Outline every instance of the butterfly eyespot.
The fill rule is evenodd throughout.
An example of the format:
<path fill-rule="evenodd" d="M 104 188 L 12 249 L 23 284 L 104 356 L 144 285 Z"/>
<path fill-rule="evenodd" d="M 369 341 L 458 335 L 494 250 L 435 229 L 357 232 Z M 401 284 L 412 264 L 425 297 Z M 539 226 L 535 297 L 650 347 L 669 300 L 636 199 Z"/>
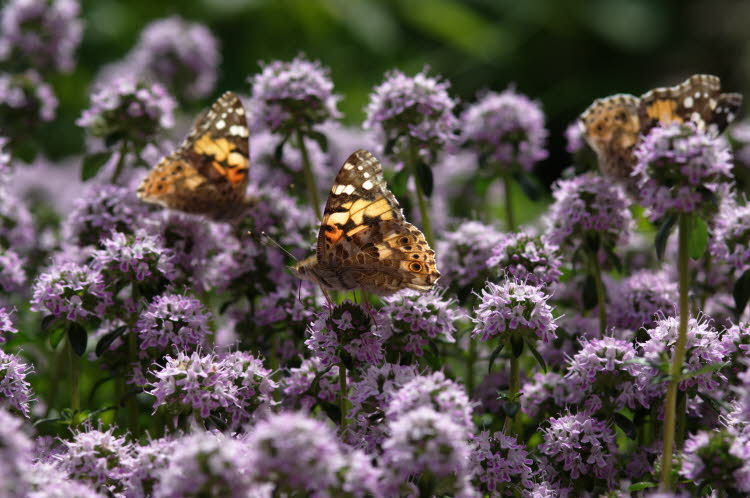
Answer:
<path fill-rule="evenodd" d="M 402 237 L 399 239 L 399 243 L 402 244 L 407 244 L 409 241 L 408 237 Z"/>
<path fill-rule="evenodd" d="M 410 270 L 414 272 L 420 272 L 422 269 L 422 265 L 419 263 L 414 262 L 409 265 Z"/>
<path fill-rule="evenodd" d="M 402 249 L 402 250 L 407 251 L 407 252 L 412 250 L 412 247 L 408 245 L 407 246 L 403 246 Z"/>
<path fill-rule="evenodd" d="M 413 254 L 412 257 L 414 259 L 418 259 L 421 257 L 417 254 Z"/>
<path fill-rule="evenodd" d="M 162 191 L 164 187 L 163 184 L 159 184 L 156 186 L 156 190 L 161 191 Z"/>

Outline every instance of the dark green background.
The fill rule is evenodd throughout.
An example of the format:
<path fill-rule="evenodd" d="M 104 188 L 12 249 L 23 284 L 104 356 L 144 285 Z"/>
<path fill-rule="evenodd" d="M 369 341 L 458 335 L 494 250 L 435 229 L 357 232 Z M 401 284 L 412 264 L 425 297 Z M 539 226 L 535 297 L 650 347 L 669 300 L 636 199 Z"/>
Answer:
<path fill-rule="evenodd" d="M 152 20 L 175 14 L 206 24 L 221 42 L 222 62 L 216 95 L 227 88 L 248 93 L 247 76 L 258 70 L 258 60 L 289 59 L 301 52 L 330 66 L 337 92 L 344 96 L 341 106 L 347 124 L 361 124 L 368 93 L 388 69 L 396 67 L 412 74 L 427 64 L 452 82 L 454 95 L 468 103 L 480 89 L 501 90 L 513 82 L 518 90 L 542 101 L 550 130 L 551 158 L 537 169 L 547 182 L 568 164 L 562 133 L 566 127 L 594 98 L 618 92 L 641 93 L 655 86 L 677 83 L 694 72 L 719 74 L 727 91 L 747 91 L 750 87 L 750 1 L 617 0 L 591 1 L 519 0 L 188 0 L 176 1 L 130 0 L 83 0 L 82 7 L 86 28 L 76 73 L 53 80 L 62 104 L 58 121 L 47 128 L 49 154 L 55 157 L 80 151 L 83 137 L 81 130 L 69 125 L 86 104 L 87 85 L 102 65 L 119 59 L 132 47 L 141 29 Z M 192 113 L 208 102 L 208 98 L 185 110 Z"/>

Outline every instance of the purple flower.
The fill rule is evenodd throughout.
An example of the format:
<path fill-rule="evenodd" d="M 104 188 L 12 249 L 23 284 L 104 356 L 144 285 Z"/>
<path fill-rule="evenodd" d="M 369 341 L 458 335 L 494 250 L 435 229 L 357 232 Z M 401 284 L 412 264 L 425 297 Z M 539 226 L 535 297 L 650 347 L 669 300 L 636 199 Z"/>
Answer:
<path fill-rule="evenodd" d="M 76 0 L 12 0 L 4 6 L 0 15 L 0 60 L 24 59 L 37 69 L 42 70 L 48 69 L 69 72 L 75 66 L 74 53 L 82 38 L 83 24 L 79 17 L 80 6 Z"/>
<path fill-rule="evenodd" d="M 647 214 L 652 221 L 660 220 L 665 214 L 676 213 L 690 213 L 698 211 L 705 217 L 711 217 L 716 211 L 716 198 L 725 197 L 729 189 L 729 183 L 732 179 L 732 157 L 726 141 L 697 129 L 692 123 L 657 126 L 639 143 L 634 153 L 637 161 L 632 174 L 636 180 L 641 203 L 647 210 Z"/>
<path fill-rule="evenodd" d="M 732 387 L 736 397 L 736 401 L 733 408 L 731 417 L 733 422 L 737 425 L 742 428 L 750 426 L 750 363 L 746 362 L 746 369 L 737 375 L 738 383 Z"/>
<path fill-rule="evenodd" d="M 171 128 L 174 124 L 173 112 L 177 103 L 159 83 L 145 83 L 135 78 L 132 72 L 129 77 L 123 77 L 99 86 L 91 95 L 91 106 L 84 110 L 75 124 L 87 129 L 91 135 L 104 138 L 115 137 L 131 141 L 140 146 L 152 141 L 166 129 Z"/>
<path fill-rule="evenodd" d="M 67 451 L 60 456 L 60 466 L 74 479 L 89 483 L 98 488 L 115 492 L 124 490 L 122 481 L 127 475 L 131 460 L 133 456 L 133 446 L 126 441 L 125 437 L 118 437 L 114 435 L 114 427 L 105 431 L 91 429 L 87 431 L 75 433 L 72 440 L 62 440 Z"/>
<path fill-rule="evenodd" d="M 22 257 L 29 249 L 33 249 L 38 242 L 33 218 L 25 202 L 16 195 L 15 188 L 4 188 L 0 184 L 0 249 L 5 248 L 16 252 Z"/>
<path fill-rule="evenodd" d="M 173 348 L 186 353 L 198 350 L 207 345 L 208 339 L 212 332 L 209 327 L 210 313 L 205 309 L 200 301 L 187 296 L 175 294 L 167 294 L 156 297 L 140 315 L 134 330 L 139 339 L 142 358 L 149 358 L 155 356 L 160 357 Z"/>
<path fill-rule="evenodd" d="M 397 391 L 393 393 L 385 411 L 388 421 L 394 421 L 421 407 L 429 407 L 450 418 L 457 426 L 461 427 L 468 433 L 473 430 L 472 405 L 462 385 L 446 378 L 442 372 L 436 372 L 428 376 L 418 376 L 407 382 Z"/>
<path fill-rule="evenodd" d="M 342 304 L 327 308 L 324 312 L 320 313 L 308 328 L 309 336 L 305 343 L 312 353 L 321 359 L 324 366 L 343 363 L 350 368 L 361 365 L 377 365 L 382 362 L 384 353 L 381 333 L 384 316 L 373 309 L 368 307 L 364 308 L 346 299 Z"/>
<path fill-rule="evenodd" d="M 536 342 L 537 338 L 547 344 L 555 339 L 557 326 L 552 314 L 552 309 L 547 302 L 549 296 L 539 287 L 530 285 L 514 280 L 504 280 L 499 285 L 491 282 L 482 290 L 481 301 L 475 309 L 475 315 L 473 319 L 475 326 L 472 332 L 472 337 L 487 341 L 499 335 L 504 340 L 509 340 L 514 333 Z"/>
<path fill-rule="evenodd" d="M 410 146 L 415 146 L 424 159 L 432 162 L 443 148 L 451 148 L 457 140 L 456 131 L 460 124 L 453 113 L 456 102 L 448 93 L 449 83 L 439 77 L 429 77 L 426 69 L 410 78 L 396 69 L 385 73 L 385 80 L 372 91 L 366 110 L 367 115 L 364 124 L 364 129 L 374 133 L 377 142 L 384 149 L 380 151 L 383 155 L 405 154 Z"/>
<path fill-rule="evenodd" d="M 521 390 L 523 394 L 520 399 L 522 412 L 531 417 L 535 417 L 546 414 L 559 412 L 557 411 L 566 404 L 572 393 L 568 391 L 569 385 L 564 380 L 563 376 L 556 372 L 550 372 L 546 373 L 535 373 L 531 379 L 524 384 Z"/>
<path fill-rule="evenodd" d="M 549 418 L 549 426 L 542 430 L 543 441 L 538 450 L 544 455 L 542 464 L 549 480 L 561 487 L 577 484 L 587 490 L 605 492 L 613 487 L 617 462 L 619 458 L 615 432 L 603 422 L 583 413 L 578 413 Z"/>
<path fill-rule="evenodd" d="M 261 65 L 262 69 L 260 73 L 248 79 L 252 87 L 252 95 L 249 107 L 252 111 L 252 119 L 253 129 L 266 130 L 283 135 L 289 135 L 296 130 L 311 131 L 318 126 L 339 118 L 340 114 L 337 108 L 337 103 L 340 97 L 333 94 L 333 83 L 330 78 L 329 70 L 316 61 L 310 61 L 300 55 L 290 62 L 276 61 Z"/>
<path fill-rule="evenodd" d="M 66 472 L 61 469 L 59 465 L 49 462 L 37 461 L 28 468 L 26 476 L 30 490 L 29 494 L 24 496 L 31 498 L 105 498 L 107 495 L 98 492 L 87 483 L 82 482 L 70 479 Z"/>
<path fill-rule="evenodd" d="M 20 257 L 16 252 L 10 249 L 4 249 L 0 243 L 0 291 L 10 294 L 14 293 L 18 293 L 24 290 L 27 280 L 26 273 L 24 269 L 26 262 L 25 258 Z"/>
<path fill-rule="evenodd" d="M 130 461 L 130 468 L 125 481 L 125 490 L 124 495 L 128 498 L 145 498 L 153 495 L 154 488 L 159 478 L 160 473 L 168 466 L 174 453 L 178 451 L 177 446 L 179 440 L 168 438 L 150 440 L 146 445 L 138 445 L 133 448 L 133 456 Z"/>
<path fill-rule="evenodd" d="M 31 310 L 43 312 L 71 321 L 97 319 L 103 317 L 108 307 L 113 303 L 111 292 L 107 290 L 103 276 L 99 271 L 72 263 L 67 263 L 54 267 L 47 272 L 40 275 L 34 283 L 33 297 L 31 301 Z"/>
<path fill-rule="evenodd" d="M 424 349 L 432 342 L 455 343 L 454 335 L 457 331 L 455 323 L 461 319 L 466 318 L 466 313 L 461 309 L 455 306 L 452 299 L 444 299 L 439 291 L 424 293 L 411 290 L 406 290 L 384 299 L 385 305 L 380 311 L 390 317 L 390 331 L 384 334 L 385 347 L 389 354 L 412 354 L 418 357 L 423 357 Z"/>
<path fill-rule="evenodd" d="M 648 408 L 649 404 L 647 390 L 642 379 L 650 377 L 644 365 L 633 361 L 637 354 L 635 349 L 631 343 L 611 337 L 604 337 L 600 339 L 581 340 L 581 350 L 572 357 L 568 362 L 565 378 L 571 385 L 567 388 L 571 394 L 567 401 L 571 403 L 582 403 L 585 399 L 588 404 L 593 396 L 598 398 L 597 404 L 602 404 L 606 414 L 611 414 L 626 407 L 633 410 L 641 406 Z"/>
<path fill-rule="evenodd" d="M 32 442 L 24 431 L 22 419 L 15 417 L 0 407 L 0 462 L 4 462 L 0 466 L 0 496 L 26 496 L 28 489 L 27 479 L 32 457 Z"/>
<path fill-rule="evenodd" d="M 534 462 L 529 456 L 528 450 L 514 438 L 499 432 L 482 431 L 479 435 L 474 436 L 471 443 L 471 463 L 473 470 L 475 487 L 484 495 L 495 496 L 517 496 L 533 487 L 532 478 L 532 466 Z"/>
<path fill-rule="evenodd" d="M 420 406 L 390 421 L 388 427 L 390 435 L 383 444 L 382 462 L 384 467 L 386 490 L 387 495 L 396 497 L 410 492 L 409 479 L 421 479 L 434 484 L 428 495 L 468 496 L 474 495 L 470 482 L 471 472 L 466 427 L 458 424 L 447 414 L 441 413 L 428 406 Z"/>
<path fill-rule="evenodd" d="M 236 351 L 222 356 L 223 368 L 227 369 L 234 382 L 239 388 L 237 395 L 241 410 L 232 410 L 232 427 L 251 421 L 253 413 L 267 409 L 273 404 L 273 394 L 279 385 L 271 377 L 272 372 L 264 367 L 262 360 L 249 353 L 241 351 Z"/>
<path fill-rule="evenodd" d="M 8 310 L 4 307 L 0 307 L 0 344 L 7 342 L 8 338 L 8 334 L 14 334 L 18 332 L 16 328 L 13 325 L 11 318 L 12 310 Z"/>
<path fill-rule="evenodd" d="M 560 267 L 562 263 L 558 247 L 546 241 L 545 237 L 532 235 L 528 230 L 523 232 L 506 234 L 492 250 L 492 254 L 486 263 L 488 267 L 493 268 L 511 278 L 521 281 L 525 281 L 528 285 L 538 286 L 549 289 L 558 282 L 561 275 Z"/>
<path fill-rule="evenodd" d="M 220 61 L 218 42 L 209 29 L 202 24 L 187 21 L 177 16 L 153 21 L 144 28 L 136 45 L 126 59 L 123 70 L 129 70 L 133 74 L 146 75 L 164 85 L 177 95 L 186 99 L 191 100 L 207 96 L 214 90 Z"/>
<path fill-rule="evenodd" d="M 550 208 L 546 220 L 548 241 L 560 247 L 561 251 L 572 254 L 584 247 L 591 238 L 598 239 L 602 248 L 614 248 L 626 244 L 634 225 L 632 216 L 629 209 L 630 203 L 622 187 L 606 178 L 593 175 L 581 175 L 570 179 L 557 181 L 553 188 L 554 202 Z"/>
<path fill-rule="evenodd" d="M 230 498 L 246 498 L 251 488 L 246 465 L 248 449 L 242 442 L 219 433 L 200 431 L 175 441 L 173 445 L 168 465 L 157 472 L 158 478 L 153 494 L 154 498 L 194 498 L 210 496 L 220 496 Z"/>
<path fill-rule="evenodd" d="M 737 161 L 746 167 L 750 167 L 750 121 L 746 120 L 735 124 L 729 129 L 729 134 L 733 142 L 734 156 Z"/>
<path fill-rule="evenodd" d="M 277 289 L 265 295 L 261 296 L 257 306 L 253 318 L 257 326 L 263 328 L 271 328 L 277 331 L 276 333 L 287 341 L 292 341 L 291 347 L 295 348 L 305 336 L 307 325 L 312 322 L 323 306 L 323 298 L 308 285 L 304 285 L 300 287 L 294 286 L 279 285 Z M 282 360 L 289 360 L 289 357 L 283 357 Z"/>
<path fill-rule="evenodd" d="M 614 284 L 613 288 L 609 289 L 609 300 L 608 317 L 610 327 L 636 330 L 642 327 L 648 328 L 654 325 L 659 317 L 672 316 L 676 314 L 675 305 L 678 300 L 678 293 L 677 284 L 669 278 L 667 274 L 650 270 L 641 270 Z"/>
<path fill-rule="evenodd" d="M 118 232 L 113 232 L 110 237 L 99 242 L 102 248 L 93 252 L 93 266 L 106 276 L 109 282 L 119 281 L 149 283 L 157 283 L 174 278 L 174 257 L 172 251 L 164 248 L 161 238 L 147 234 L 144 230 L 138 229 L 133 236 Z"/>
<path fill-rule="evenodd" d="M 477 402 L 476 408 L 477 414 L 491 414 L 500 413 L 502 406 L 499 394 L 508 389 L 509 383 L 507 370 L 502 370 L 489 372 L 476 387 L 472 396 L 473 400 Z"/>
<path fill-rule="evenodd" d="M 691 481 L 696 487 L 710 486 L 714 493 L 718 493 L 728 496 L 742 496 L 750 491 L 750 464 L 747 463 L 750 456 L 750 441 L 747 435 L 734 435 L 724 430 L 709 432 L 702 430 L 690 436 L 685 442 L 682 457 L 682 465 L 680 469 L 680 475 Z"/>
<path fill-rule="evenodd" d="M 26 380 L 26 376 L 34 370 L 32 366 L 23 362 L 17 355 L 6 353 L 0 350 L 0 407 L 4 407 L 16 410 L 25 416 L 29 418 L 29 402 L 31 401 L 32 393 L 30 383 Z"/>
<path fill-rule="evenodd" d="M 586 146 L 586 143 L 583 137 L 582 130 L 579 122 L 577 120 L 568 125 L 565 131 L 566 145 L 566 151 L 571 154 L 574 155 Z"/>
<path fill-rule="evenodd" d="M 480 97 L 477 102 L 469 106 L 461 116 L 461 142 L 472 150 L 482 159 L 491 161 L 493 169 L 498 168 L 501 173 L 507 174 L 519 167 L 525 171 L 530 171 L 537 162 L 547 158 L 546 141 L 548 133 L 545 127 L 545 117 L 540 104 L 517 92 L 511 87 L 500 93 L 488 92 Z"/>
<path fill-rule="evenodd" d="M 548 343 L 538 343 L 536 348 L 548 366 L 561 367 L 567 362 L 568 358 L 574 355 L 580 348 L 580 339 L 597 339 L 601 337 L 598 318 L 591 316 L 586 317 L 578 315 L 563 315 L 556 321 L 557 327 L 555 340 Z M 617 338 L 624 339 L 618 335 Z"/>
<path fill-rule="evenodd" d="M 724 360 L 729 362 L 729 365 L 723 369 L 729 380 L 729 385 L 736 385 L 741 384 L 738 380 L 738 374 L 747 369 L 747 359 L 750 354 L 750 321 L 741 321 L 740 323 L 729 326 L 724 329 L 721 334 L 722 347 L 726 356 Z"/>
<path fill-rule="evenodd" d="M 715 220 L 709 244 L 710 253 L 715 258 L 716 263 L 728 265 L 730 274 L 741 275 L 750 268 L 750 248 L 747 242 L 750 238 L 750 204 L 740 205 L 731 201 L 724 201 Z"/>
<path fill-rule="evenodd" d="M 304 359 L 299 367 L 289 369 L 289 375 L 282 379 L 284 397 L 282 403 L 286 407 L 308 411 L 313 409 L 317 405 L 321 403 L 336 404 L 340 392 L 339 375 L 339 367 L 335 365 L 328 368 L 323 366 L 320 358 L 314 357 L 308 359 Z"/>
<path fill-rule="evenodd" d="M 98 246 L 101 240 L 110 236 L 113 231 L 130 235 L 134 233 L 149 212 L 147 205 L 139 201 L 133 189 L 106 184 L 91 184 L 76 201 L 72 210 L 63 224 L 62 231 L 64 240 L 82 246 Z"/>
<path fill-rule="evenodd" d="M 455 293 L 460 291 L 463 295 L 467 289 L 480 288 L 491 274 L 486 261 L 491 257 L 493 249 L 505 236 L 488 225 L 473 221 L 467 221 L 459 224 L 458 229 L 454 231 L 448 231 L 443 234 L 443 239 L 437 242 L 436 252 L 442 275 L 438 283 Z"/>
<path fill-rule="evenodd" d="M 30 127 L 35 125 L 42 121 L 46 122 L 51 121 L 55 118 L 58 101 L 51 86 L 44 82 L 37 72 L 29 70 L 23 73 L 16 74 L 0 73 L 0 134 L 8 136 L 11 140 L 23 137 L 23 132 L 28 133 Z"/>

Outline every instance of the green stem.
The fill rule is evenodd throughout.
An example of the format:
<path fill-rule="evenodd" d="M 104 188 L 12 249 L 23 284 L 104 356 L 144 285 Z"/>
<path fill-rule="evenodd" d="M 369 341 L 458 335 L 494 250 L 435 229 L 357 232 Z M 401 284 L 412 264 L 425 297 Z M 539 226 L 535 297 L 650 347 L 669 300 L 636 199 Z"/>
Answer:
<path fill-rule="evenodd" d="M 347 389 L 346 368 L 343 363 L 339 363 L 339 378 L 340 392 L 339 396 L 340 410 L 340 424 L 342 433 L 345 430 L 347 422 L 347 418 L 346 393 Z"/>
<path fill-rule="evenodd" d="M 125 162 L 125 159 L 127 152 L 128 143 L 127 139 L 123 139 L 120 146 L 119 157 L 111 181 L 112 184 L 116 184 L 117 181 L 122 173 Z"/>
<path fill-rule="evenodd" d="M 422 221 L 422 226 L 425 237 L 429 245 L 434 248 L 435 247 L 432 229 L 424 193 L 422 189 L 422 186 L 417 175 L 418 151 L 413 139 L 409 144 L 409 159 L 407 162 L 410 169 L 410 173 L 414 180 L 419 208 Z"/>
<path fill-rule="evenodd" d="M 68 335 L 68 340 L 65 346 L 67 348 L 68 358 L 70 365 L 70 389 L 71 395 L 70 400 L 71 408 L 75 415 L 73 417 L 77 419 L 78 412 L 80 412 L 80 393 L 79 389 L 80 369 L 80 359 L 74 351 Z"/>
<path fill-rule="evenodd" d="M 503 175 L 503 179 L 505 203 L 505 211 L 507 226 L 508 230 L 512 232 L 516 229 L 515 221 L 512 198 L 512 189 L 510 176 L 506 174 L 507 175 Z"/>
<path fill-rule="evenodd" d="M 673 354 L 673 359 L 670 370 L 670 378 L 666 395 L 664 413 L 662 466 L 660 488 L 664 491 L 670 491 L 672 487 L 672 457 L 675 440 L 676 408 L 677 395 L 685 354 L 689 316 L 689 276 L 688 233 L 689 227 L 687 215 L 680 215 L 679 224 L 678 270 L 679 276 L 679 311 L 680 317 L 678 335 Z"/>
<path fill-rule="evenodd" d="M 590 255 L 591 267 L 591 273 L 595 283 L 597 299 L 597 305 L 599 317 L 600 333 L 602 337 L 605 335 L 607 323 L 606 292 L 603 284 L 601 266 L 599 262 L 598 255 L 594 250 Z"/>
<path fill-rule="evenodd" d="M 518 357 L 511 353 L 510 358 L 509 389 L 508 401 L 517 402 L 520 389 L 520 362 Z M 517 431 L 515 426 L 520 412 L 517 412 L 514 417 L 506 416 L 504 427 L 504 432 L 508 435 L 512 435 Z"/>
<path fill-rule="evenodd" d="M 315 179 L 304 139 L 304 136 L 301 130 L 297 130 L 297 139 L 302 159 L 305 178 L 309 195 L 309 199 L 313 206 L 313 209 L 318 219 L 322 219 L 321 208 L 316 184 Z"/>
<path fill-rule="evenodd" d="M 467 392 L 470 398 L 472 397 L 474 390 L 475 366 L 477 354 L 477 347 L 476 342 L 473 338 L 469 338 L 469 347 L 467 357 L 467 363 L 466 367 L 467 375 L 466 386 Z"/>

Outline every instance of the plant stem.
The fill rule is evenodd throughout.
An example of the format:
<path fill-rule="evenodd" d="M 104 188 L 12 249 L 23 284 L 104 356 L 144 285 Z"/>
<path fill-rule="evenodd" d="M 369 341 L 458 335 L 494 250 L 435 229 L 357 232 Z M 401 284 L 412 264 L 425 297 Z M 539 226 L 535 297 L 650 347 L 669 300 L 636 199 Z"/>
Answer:
<path fill-rule="evenodd" d="M 600 330 L 600 334 L 602 337 L 605 335 L 607 323 L 606 294 L 605 289 L 603 284 L 601 267 L 599 261 L 597 252 L 593 250 L 590 254 L 591 270 L 592 277 L 594 278 L 597 298 L 597 305 L 599 317 Z"/>
<path fill-rule="evenodd" d="M 520 389 L 520 364 L 519 357 L 517 357 L 511 352 L 510 358 L 509 391 L 508 400 L 512 402 L 517 402 Z M 514 417 L 506 416 L 504 427 L 504 432 L 508 435 L 514 435 L 516 428 L 514 427 L 519 414 L 517 411 Z"/>
<path fill-rule="evenodd" d="M 425 197 L 421 183 L 417 175 L 418 151 L 413 139 L 409 141 L 409 159 L 407 163 L 410 169 L 410 173 L 414 180 L 419 208 L 422 222 L 422 226 L 425 237 L 430 247 L 435 247 L 431 224 L 428 211 Z"/>
<path fill-rule="evenodd" d="M 308 191 L 309 199 L 313 206 L 313 209 L 318 219 L 322 219 L 321 208 L 316 184 L 304 138 L 304 136 L 301 130 L 297 130 L 297 139 L 302 159 L 304 173 Z"/>
<path fill-rule="evenodd" d="M 508 231 L 514 232 L 516 228 L 513 207 L 512 196 L 512 191 L 511 180 L 508 174 L 503 175 L 503 179 L 505 203 L 505 211 L 507 227 Z"/>
<path fill-rule="evenodd" d="M 125 162 L 125 158 L 127 153 L 128 142 L 127 139 L 122 139 L 120 147 L 119 156 L 111 181 L 112 184 L 116 184 L 117 181 L 122 173 Z"/>
<path fill-rule="evenodd" d="M 347 421 L 346 398 L 347 383 L 346 374 L 346 368 L 343 363 L 339 363 L 339 378 L 340 392 L 339 396 L 340 410 L 340 423 L 342 434 L 345 429 Z"/>
<path fill-rule="evenodd" d="M 71 395 L 70 400 L 71 408 L 75 414 L 73 418 L 77 419 L 77 415 L 80 410 L 80 394 L 79 389 L 80 367 L 80 359 L 76 354 L 73 349 L 69 336 L 65 346 L 67 349 L 68 357 L 70 365 L 70 389 Z"/>
<path fill-rule="evenodd" d="M 466 378 L 467 376 L 466 385 L 467 393 L 471 399 L 474 391 L 475 363 L 477 354 L 476 341 L 470 337 L 469 340 L 469 347 L 467 356 L 467 360 L 466 371 L 467 371 Z"/>
<path fill-rule="evenodd" d="M 688 233 L 689 227 L 687 215 L 681 214 L 679 220 L 679 237 L 678 260 L 679 286 L 679 312 L 680 316 L 678 336 L 675 346 L 670 371 L 670 378 L 666 395 L 664 413 L 662 466 L 660 487 L 664 492 L 672 489 L 672 455 L 674 447 L 675 437 L 676 409 L 677 393 L 684 360 L 687 338 L 687 331 L 690 311 L 688 298 L 689 284 L 689 276 Z"/>

